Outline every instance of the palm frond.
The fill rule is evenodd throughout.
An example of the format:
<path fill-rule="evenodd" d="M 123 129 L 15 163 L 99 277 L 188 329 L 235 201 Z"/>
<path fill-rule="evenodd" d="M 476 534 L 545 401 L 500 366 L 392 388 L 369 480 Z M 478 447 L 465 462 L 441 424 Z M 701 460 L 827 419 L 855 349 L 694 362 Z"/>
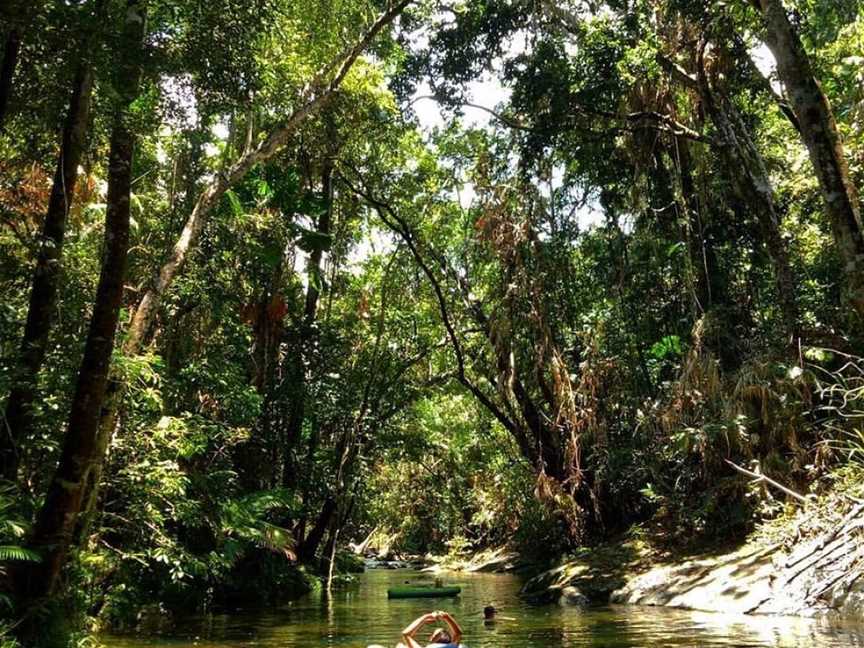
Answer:
<path fill-rule="evenodd" d="M 41 562 L 41 557 L 37 552 L 19 546 L 7 545 L 0 545 L 0 561 L 4 562 L 9 561 L 36 562 Z"/>

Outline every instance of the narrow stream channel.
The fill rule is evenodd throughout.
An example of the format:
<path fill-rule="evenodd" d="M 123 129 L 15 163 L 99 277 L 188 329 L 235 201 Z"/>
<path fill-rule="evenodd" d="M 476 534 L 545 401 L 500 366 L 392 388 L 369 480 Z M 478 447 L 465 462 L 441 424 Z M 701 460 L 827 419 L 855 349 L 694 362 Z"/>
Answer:
<path fill-rule="evenodd" d="M 292 647 L 340 646 L 363 648 L 373 643 L 394 647 L 401 629 L 421 613 L 437 609 L 449 610 L 462 624 L 467 648 L 572 648 L 581 647 L 614 648 L 658 648 L 666 646 L 783 647 L 807 648 L 864 646 L 864 626 L 830 624 L 809 619 L 737 616 L 628 606 L 610 606 L 583 611 L 555 606 L 531 607 L 518 599 L 520 581 L 517 576 L 493 574 L 451 574 L 445 581 L 462 585 L 462 595 L 454 599 L 387 600 L 387 587 L 430 578 L 415 571 L 372 570 L 358 577 L 356 582 L 336 590 L 330 599 L 316 593 L 279 607 L 263 611 L 242 611 L 187 619 L 173 624 L 169 634 L 129 637 L 101 636 L 105 648 L 138 648 L 158 646 L 177 648 L 221 648 L 251 646 L 287 648 Z M 501 620 L 488 627 L 482 620 L 482 606 L 493 601 L 510 620 Z"/>

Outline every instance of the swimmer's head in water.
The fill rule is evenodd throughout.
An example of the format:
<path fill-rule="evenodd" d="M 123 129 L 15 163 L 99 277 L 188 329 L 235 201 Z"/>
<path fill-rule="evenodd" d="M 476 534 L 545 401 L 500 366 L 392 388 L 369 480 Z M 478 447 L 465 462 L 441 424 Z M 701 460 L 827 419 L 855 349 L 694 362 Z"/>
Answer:
<path fill-rule="evenodd" d="M 488 605 L 483 609 L 484 619 L 492 619 L 495 615 L 497 611 L 493 605 Z"/>
<path fill-rule="evenodd" d="M 430 643 L 442 643 L 446 644 L 452 642 L 452 638 L 448 631 L 440 628 L 435 630 L 432 634 L 430 638 Z"/>

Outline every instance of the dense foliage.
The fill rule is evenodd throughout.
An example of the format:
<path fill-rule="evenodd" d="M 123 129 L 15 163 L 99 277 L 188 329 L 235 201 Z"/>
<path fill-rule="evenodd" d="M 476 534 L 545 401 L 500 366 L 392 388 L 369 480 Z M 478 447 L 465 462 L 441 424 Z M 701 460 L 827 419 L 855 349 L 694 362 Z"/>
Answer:
<path fill-rule="evenodd" d="M 0 8 L 0 396 L 3 401 L 0 441 L 0 633 L 29 645 L 63 645 L 89 625 L 131 628 L 147 605 L 182 611 L 297 595 L 351 565 L 340 552 L 350 544 L 398 552 L 462 553 L 504 544 L 538 560 L 633 529 L 669 545 L 734 539 L 784 508 L 780 494 L 752 488 L 730 462 L 804 492 L 828 491 L 862 469 L 864 240 L 858 191 L 864 179 L 864 6 L 856 0 L 568 0 L 465 0 L 455 3 L 367 0 L 88 0 L 37 2 L 12 0 Z"/>

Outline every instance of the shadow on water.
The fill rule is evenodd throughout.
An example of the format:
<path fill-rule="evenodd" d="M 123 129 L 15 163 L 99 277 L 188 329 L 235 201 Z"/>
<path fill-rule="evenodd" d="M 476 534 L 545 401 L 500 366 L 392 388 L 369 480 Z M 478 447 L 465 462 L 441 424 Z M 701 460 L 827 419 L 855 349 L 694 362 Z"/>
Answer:
<path fill-rule="evenodd" d="M 387 600 L 386 588 L 425 579 L 426 575 L 411 571 L 374 570 L 360 576 L 356 582 L 334 591 L 331 597 L 316 593 L 276 608 L 190 618 L 174 624 L 169 634 L 126 637 L 102 636 L 105 648 L 171 647 L 176 648 L 224 648 L 246 646 L 273 648 L 332 646 L 363 648 L 369 644 L 395 645 L 401 629 L 419 615 L 433 609 L 446 609 L 455 615 L 465 631 L 465 644 L 471 648 L 575 648 L 579 647 L 614 648 L 706 647 L 717 646 L 748 648 L 816 648 L 842 646 L 864 646 L 864 626 L 838 626 L 807 619 L 726 615 L 643 607 L 607 606 L 584 611 L 552 605 L 531 607 L 517 597 L 522 580 L 512 575 L 482 574 L 451 574 L 446 581 L 462 585 L 462 595 L 454 599 L 431 599 Z M 482 607 L 491 601 L 514 621 L 500 620 L 493 624 L 483 624 Z"/>

